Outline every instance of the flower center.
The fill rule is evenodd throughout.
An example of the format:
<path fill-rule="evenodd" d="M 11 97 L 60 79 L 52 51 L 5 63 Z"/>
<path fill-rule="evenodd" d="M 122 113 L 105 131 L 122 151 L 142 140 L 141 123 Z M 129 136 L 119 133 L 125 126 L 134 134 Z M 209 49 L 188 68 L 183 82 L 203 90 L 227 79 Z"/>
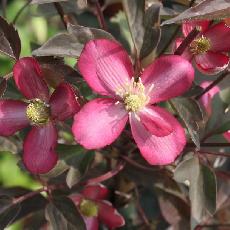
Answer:
<path fill-rule="evenodd" d="M 190 45 L 190 49 L 193 54 L 198 55 L 196 54 L 201 54 L 206 52 L 211 48 L 211 44 L 210 40 L 206 37 L 202 36 L 202 37 L 196 39 L 192 41 L 192 43 Z"/>
<path fill-rule="evenodd" d="M 83 199 L 80 204 L 80 210 L 83 215 L 87 217 L 94 217 L 98 215 L 98 207 L 96 203 L 90 200 L 84 199 Z"/>
<path fill-rule="evenodd" d="M 125 84 L 123 89 L 118 90 L 117 93 L 118 95 L 122 97 L 125 107 L 125 109 L 129 112 L 136 112 L 140 110 L 142 108 L 148 103 L 149 99 L 148 95 L 146 94 L 144 85 L 142 83 L 140 77 L 137 82 L 132 77 L 131 82 Z"/>
<path fill-rule="evenodd" d="M 50 114 L 50 109 L 48 105 L 46 103 L 39 99 L 35 99 L 27 106 L 26 110 L 26 114 L 29 120 L 33 123 L 39 125 L 45 124 L 49 120 Z"/>

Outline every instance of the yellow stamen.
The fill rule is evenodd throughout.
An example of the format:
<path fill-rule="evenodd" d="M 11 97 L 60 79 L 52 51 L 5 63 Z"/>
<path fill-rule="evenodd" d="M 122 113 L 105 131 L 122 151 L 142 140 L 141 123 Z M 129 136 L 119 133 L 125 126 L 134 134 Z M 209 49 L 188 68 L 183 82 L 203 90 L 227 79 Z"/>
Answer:
<path fill-rule="evenodd" d="M 96 203 L 90 200 L 83 199 L 80 204 L 80 210 L 83 215 L 87 217 L 93 217 L 98 215 L 98 207 Z"/>
<path fill-rule="evenodd" d="M 211 43 L 209 39 L 206 37 L 202 36 L 192 41 L 192 43 L 190 45 L 190 49 L 193 54 L 198 55 L 196 54 L 201 54 L 207 52 L 211 47 Z"/>
<path fill-rule="evenodd" d="M 121 89 L 117 91 L 117 94 L 123 98 L 124 106 L 125 104 L 125 109 L 129 112 L 136 112 L 138 111 L 142 108 L 148 103 L 149 99 L 148 95 L 146 94 L 144 85 L 142 83 L 140 78 L 137 83 L 134 79 L 133 77 L 130 82 L 126 84 L 125 83 L 124 89 Z"/>
<path fill-rule="evenodd" d="M 50 115 L 50 109 L 48 105 L 43 102 L 43 101 L 39 99 L 35 99 L 28 105 L 26 110 L 26 114 L 29 120 L 33 123 L 37 125 L 41 125 L 47 123 L 49 119 Z"/>

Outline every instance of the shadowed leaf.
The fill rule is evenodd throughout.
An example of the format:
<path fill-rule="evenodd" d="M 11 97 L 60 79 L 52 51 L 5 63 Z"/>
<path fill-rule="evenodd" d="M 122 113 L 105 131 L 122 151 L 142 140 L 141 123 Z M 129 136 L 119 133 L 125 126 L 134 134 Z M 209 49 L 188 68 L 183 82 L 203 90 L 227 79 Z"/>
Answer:
<path fill-rule="evenodd" d="M 181 183 L 185 183 L 189 185 L 189 196 L 191 201 L 191 205 L 192 219 L 192 224 L 199 223 L 199 222 L 205 214 L 207 210 L 211 215 L 215 213 L 216 207 L 216 178 L 214 172 L 208 167 L 200 163 L 197 156 L 193 156 L 193 157 L 180 163 L 175 170 L 174 174 L 174 178 L 177 182 Z"/>
<path fill-rule="evenodd" d="M 194 100 L 190 98 L 185 98 L 180 97 L 170 100 L 170 104 L 172 107 L 183 121 L 190 135 L 193 142 L 194 142 L 198 149 L 200 148 L 199 133 L 199 125 L 203 120 L 203 113 L 198 103 Z"/>
<path fill-rule="evenodd" d="M 21 42 L 17 31 L 12 24 L 8 24 L 8 23 L 4 18 L 0 17 L 0 52 L 14 59 L 18 59 L 20 55 L 21 49 Z"/>
<path fill-rule="evenodd" d="M 216 19 L 220 19 L 225 17 L 229 17 L 230 11 L 230 0 L 205 0 L 195 6 L 188 9 L 183 12 L 176 17 L 165 21 L 161 24 L 164 25 L 173 23 L 177 23 L 188 20 L 192 20 L 211 19 L 209 20 Z"/>
<path fill-rule="evenodd" d="M 89 41 L 89 40 L 102 38 L 113 39 L 112 35 L 107 32 L 100 29 L 92 28 L 76 25 L 74 25 L 68 24 L 67 33 L 61 33 L 56 35 L 47 41 L 43 46 L 38 49 L 33 51 L 33 55 L 38 56 L 58 56 L 63 57 L 67 56 L 72 57 L 79 57 L 85 43 Z"/>
<path fill-rule="evenodd" d="M 43 4 L 47 3 L 60 2 L 66 2 L 69 0 L 31 0 L 33 1 L 29 4 Z"/>
<path fill-rule="evenodd" d="M 52 199 L 52 202 L 47 205 L 45 213 L 46 213 L 46 217 L 49 222 L 54 230 L 86 230 L 86 227 L 83 219 L 73 202 L 68 198 L 66 197 L 56 197 Z"/>
<path fill-rule="evenodd" d="M 6 79 L 2 79 L 0 83 L 0 96 L 1 98 L 4 94 L 7 87 L 7 80 Z"/>

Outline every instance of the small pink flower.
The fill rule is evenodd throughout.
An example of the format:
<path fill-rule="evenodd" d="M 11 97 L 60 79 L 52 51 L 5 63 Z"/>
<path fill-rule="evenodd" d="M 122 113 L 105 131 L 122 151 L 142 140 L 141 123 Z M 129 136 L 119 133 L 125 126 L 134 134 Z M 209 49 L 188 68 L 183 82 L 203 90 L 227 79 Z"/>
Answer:
<path fill-rule="evenodd" d="M 77 206 L 79 210 L 84 218 L 87 228 L 87 230 L 98 230 L 99 228 L 99 221 L 103 223 L 110 229 L 114 229 L 123 226 L 125 223 L 124 219 L 117 211 L 112 205 L 109 201 L 105 200 L 108 198 L 108 194 L 109 192 L 107 188 L 101 184 L 95 184 L 93 185 L 88 185 L 82 190 L 80 194 L 75 194 L 70 197 Z"/>
<path fill-rule="evenodd" d="M 202 96 L 200 100 L 201 103 L 204 107 L 209 117 L 211 116 L 212 112 L 212 100 L 214 96 L 218 93 L 219 93 L 220 90 L 218 86 L 214 86 L 214 87 Z M 224 133 L 223 134 L 224 138 L 228 141 L 230 142 L 230 130 Z M 212 82 L 204 82 L 200 85 L 203 89 L 204 88 L 208 87 L 211 83 Z"/>
<path fill-rule="evenodd" d="M 209 26 L 210 22 L 208 21 L 191 21 L 183 23 L 182 28 L 183 35 L 186 37 L 196 26 L 202 31 L 198 35 L 184 52 L 182 56 L 191 62 L 193 59 L 196 66 L 199 71 L 205 74 L 216 74 L 221 71 L 225 69 L 228 65 L 229 61 L 229 57 L 226 53 L 230 51 L 230 42 L 228 42 L 230 39 L 230 28 L 225 22 L 221 22 L 215 25 Z M 184 38 L 177 38 L 174 45 L 174 51 L 180 45 Z"/>
<path fill-rule="evenodd" d="M 26 102 L 17 100 L 5 99 L 0 101 L 0 135 L 5 136 L 9 136 L 31 124 L 32 128 L 24 141 L 23 150 L 23 162 L 27 169 L 32 173 L 36 174 L 45 173 L 51 170 L 56 165 L 57 159 L 57 155 L 55 152 L 55 147 L 57 143 L 57 131 L 55 127 L 55 121 L 62 121 L 70 117 L 80 109 L 80 107 L 76 99 L 74 91 L 70 85 L 66 83 L 61 83 L 56 89 L 50 97 L 49 94 L 49 90 L 43 78 L 39 64 L 33 57 L 25 57 L 18 60 L 13 69 L 14 79 L 18 88 L 26 98 Z"/>
<path fill-rule="evenodd" d="M 104 39 L 90 40 L 85 46 L 80 56 L 78 63 L 79 69 L 86 81 L 95 92 L 108 97 L 95 99 L 85 104 L 79 113 L 75 115 L 72 130 L 74 134 L 76 141 L 88 149 L 94 149 L 101 148 L 112 143 L 121 133 L 129 119 L 133 136 L 142 155 L 150 164 L 156 164 L 160 165 L 172 163 L 183 149 L 186 142 L 185 134 L 183 129 L 176 119 L 168 112 L 164 109 L 152 104 L 167 100 L 173 97 L 180 95 L 189 89 L 194 78 L 194 71 L 190 63 L 180 56 L 173 55 L 162 57 L 146 68 L 138 81 L 134 81 L 134 73 L 132 65 L 128 55 L 121 45 L 116 42 Z"/>

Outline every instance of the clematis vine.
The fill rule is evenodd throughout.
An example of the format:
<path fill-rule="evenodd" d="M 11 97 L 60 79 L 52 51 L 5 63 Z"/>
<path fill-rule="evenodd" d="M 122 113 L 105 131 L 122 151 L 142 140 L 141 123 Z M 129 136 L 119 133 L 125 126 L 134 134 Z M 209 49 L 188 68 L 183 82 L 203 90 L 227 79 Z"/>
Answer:
<path fill-rule="evenodd" d="M 110 202 L 106 200 L 108 197 L 109 191 L 106 187 L 101 184 L 91 184 L 93 185 L 88 185 L 84 187 L 80 194 L 74 194 L 70 197 L 76 205 L 78 208 L 84 219 L 86 224 L 87 230 L 98 230 L 99 228 L 99 222 L 101 222 L 106 225 L 109 229 L 114 229 L 122 226 L 126 223 L 125 222 L 124 218 L 120 215 Z"/>
<path fill-rule="evenodd" d="M 114 41 L 103 39 L 89 41 L 85 46 L 80 56 L 78 63 L 78 67 L 85 80 L 96 93 L 106 96 L 106 98 L 98 98 L 91 101 L 84 105 L 80 112 L 75 115 L 72 130 L 74 134 L 76 141 L 88 149 L 98 149 L 110 144 L 120 135 L 126 124 L 129 118 L 133 137 L 142 155 L 150 164 L 161 165 L 168 164 L 174 161 L 177 156 L 181 153 L 185 145 L 186 141 L 184 130 L 177 120 L 170 113 L 155 104 L 180 95 L 190 88 L 194 77 L 194 71 L 192 65 L 186 60 L 180 56 L 172 55 L 159 58 L 154 63 L 147 67 L 139 77 L 135 76 L 132 64 L 127 53 L 120 44 Z"/>
<path fill-rule="evenodd" d="M 189 21 L 182 24 L 182 31 L 185 38 L 195 27 L 201 31 L 198 35 L 186 49 L 182 55 L 185 58 L 190 61 L 194 61 L 196 66 L 199 71 L 205 74 L 210 74 L 208 75 L 216 74 L 223 70 L 228 66 L 229 62 L 229 57 L 226 53 L 230 51 L 230 43 L 228 42 L 230 38 L 230 27 L 224 21 L 210 26 L 210 21 L 205 20 L 203 21 Z M 184 38 L 177 38 L 174 44 L 174 51 L 180 45 Z"/>
<path fill-rule="evenodd" d="M 57 143 L 57 131 L 55 127 L 56 121 L 63 121 L 68 118 L 69 118 L 79 110 L 80 106 L 77 100 L 73 88 L 67 83 L 61 83 L 55 90 L 51 96 L 49 94 L 49 90 L 43 78 L 39 64 L 32 56 L 19 59 L 14 66 L 13 71 L 14 79 L 17 87 L 25 97 L 25 101 L 6 99 L 0 100 L 0 135 L 5 136 L 9 136 L 22 129 L 32 124 L 32 127 L 24 141 L 23 148 L 23 161 L 25 166 L 30 172 L 35 174 L 46 173 L 52 169 L 56 165 L 58 157 L 54 150 Z"/>
<path fill-rule="evenodd" d="M 206 93 L 200 98 L 200 102 L 204 107 L 209 117 L 212 115 L 212 100 L 215 95 L 220 92 L 220 88 L 218 86 L 214 86 L 213 88 Z M 228 141 L 230 142 L 230 130 L 224 133 L 223 132 L 223 137 Z M 205 81 L 200 86 L 205 89 L 207 87 L 212 83 Z"/>

